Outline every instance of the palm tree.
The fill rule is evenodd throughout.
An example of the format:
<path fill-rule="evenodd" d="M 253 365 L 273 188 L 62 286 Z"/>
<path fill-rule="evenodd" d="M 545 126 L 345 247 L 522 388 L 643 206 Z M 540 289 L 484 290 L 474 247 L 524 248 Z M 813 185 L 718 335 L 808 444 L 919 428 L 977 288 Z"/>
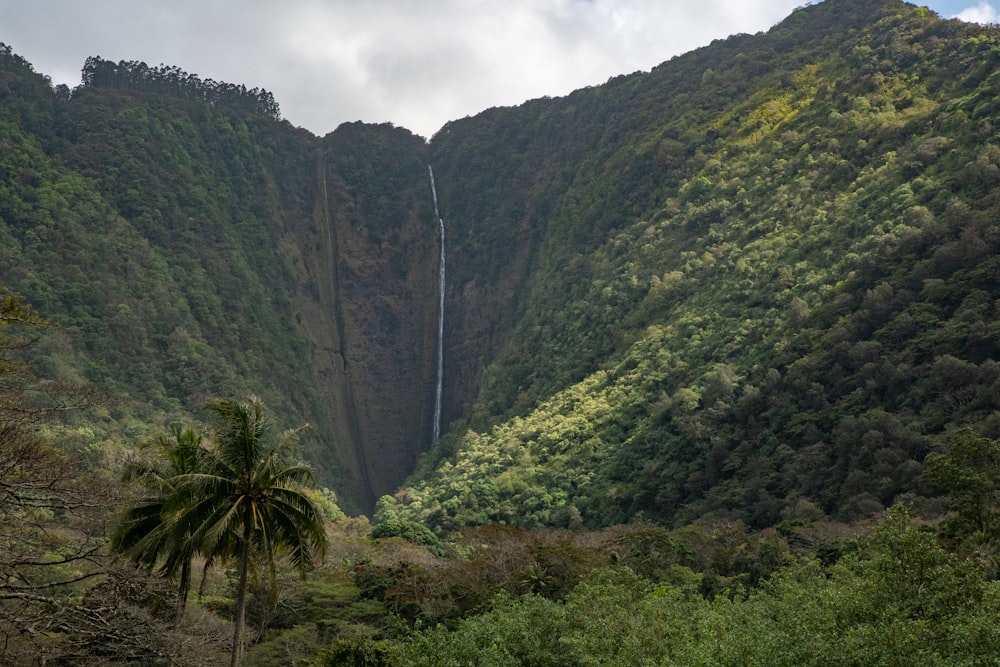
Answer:
<path fill-rule="evenodd" d="M 174 536 L 169 510 L 173 497 L 178 491 L 178 481 L 181 476 L 197 472 L 204 452 L 201 435 L 190 429 L 182 429 L 176 425 L 172 428 L 172 437 L 160 436 L 150 443 L 159 450 L 162 465 L 150 465 L 139 461 L 127 466 L 124 477 L 126 482 L 142 484 L 148 494 L 140 504 L 130 509 L 123 518 L 112 538 L 112 548 L 151 570 L 159 563 L 161 572 L 166 576 L 172 577 L 179 574 L 179 582 L 175 613 L 175 626 L 179 623 L 183 615 L 190 586 L 192 560 L 197 550 L 188 535 Z"/>
<path fill-rule="evenodd" d="M 246 401 L 221 399 L 210 402 L 206 407 L 220 422 L 212 447 L 205 449 L 197 471 L 177 477 L 177 492 L 172 494 L 164 510 L 171 518 L 171 542 L 189 543 L 191 551 L 199 551 L 207 557 L 231 555 L 238 560 L 239 574 L 236 602 L 232 663 L 234 667 L 241 662 L 251 555 L 261 558 L 273 573 L 275 555 L 285 553 L 295 568 L 304 573 L 313 564 L 313 558 L 326 550 L 326 535 L 322 514 L 302 488 L 313 479 L 312 468 L 295 460 L 299 429 L 275 434 L 264 413 L 262 402 L 255 396 Z"/>

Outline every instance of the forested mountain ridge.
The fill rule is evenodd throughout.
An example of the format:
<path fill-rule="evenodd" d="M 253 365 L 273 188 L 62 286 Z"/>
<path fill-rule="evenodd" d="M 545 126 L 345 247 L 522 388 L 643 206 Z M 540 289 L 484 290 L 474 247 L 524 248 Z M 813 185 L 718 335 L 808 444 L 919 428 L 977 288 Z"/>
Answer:
<path fill-rule="evenodd" d="M 531 525 L 605 525 L 642 516 L 673 525 L 713 512 L 764 526 L 794 516 L 864 516 L 906 494 L 919 493 L 923 457 L 960 425 L 998 437 L 997 227 L 997 29 L 961 24 L 894 0 L 828 0 L 799 10 L 765 34 L 735 36 L 640 73 L 569 94 L 448 123 L 428 143 L 400 128 L 348 123 L 321 140 L 278 120 L 276 106 L 255 107 L 138 86 L 90 85 L 58 92 L 9 50 L 1 58 L 0 269 L 4 282 L 63 328 L 43 343 L 36 370 L 44 377 L 87 380 L 126 398 L 99 421 L 77 428 L 87 447 L 110 452 L 127 447 L 148 421 L 185 418 L 210 396 L 259 391 L 291 424 L 312 422 L 306 451 L 330 483 L 362 509 L 397 487 L 430 443 L 436 304 L 437 238 L 426 165 L 433 164 L 448 241 L 445 342 L 445 421 L 453 427 L 408 487 L 380 504 L 380 517 L 401 516 L 437 527 L 499 521 Z"/>
<path fill-rule="evenodd" d="M 288 416 L 289 425 L 307 422 L 313 427 L 303 441 L 325 484 L 339 489 L 348 507 L 370 508 L 375 494 L 394 490 L 430 438 L 429 398 L 413 388 L 429 383 L 433 335 L 423 329 L 433 323 L 435 243 L 422 238 L 421 221 L 431 219 L 423 139 L 391 126 L 346 125 L 322 140 L 275 119 L 276 109 L 261 93 L 137 64 L 87 60 L 84 85 L 72 92 L 50 90 L 44 78 L 8 49 L 4 54 L 1 259 L 5 283 L 63 326 L 42 344 L 35 364 L 43 379 L 88 381 L 119 398 L 119 405 L 83 430 L 86 446 L 115 459 L 158 422 L 197 419 L 200 405 L 211 396 L 257 392 Z M 425 305 L 405 302 L 408 294 L 426 283 Z M 405 168 L 411 170 L 401 192 L 394 176 Z M 385 352 L 405 345 L 406 355 Z"/>

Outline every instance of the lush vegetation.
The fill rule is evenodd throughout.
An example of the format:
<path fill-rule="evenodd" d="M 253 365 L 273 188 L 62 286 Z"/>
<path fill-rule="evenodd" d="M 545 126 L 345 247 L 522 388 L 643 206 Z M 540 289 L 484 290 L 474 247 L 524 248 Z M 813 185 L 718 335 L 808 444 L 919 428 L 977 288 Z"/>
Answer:
<path fill-rule="evenodd" d="M 292 566 L 304 573 L 312 566 L 315 554 L 321 555 L 327 543 L 321 512 L 302 486 L 312 478 L 312 469 L 294 460 L 297 431 L 288 431 L 277 437 L 258 397 L 244 402 L 228 399 L 211 401 L 206 407 L 222 423 L 210 446 L 203 446 L 193 431 L 174 429 L 175 441 L 160 445 L 169 468 L 165 474 L 153 468 L 147 482 L 154 493 L 127 513 L 111 545 L 149 568 L 162 559 L 165 574 L 180 576 L 176 624 L 182 619 L 189 587 L 192 561 L 197 554 L 206 560 L 206 568 L 214 561 L 233 560 L 238 572 L 233 626 L 232 666 L 241 664 L 251 563 L 274 575 L 276 553 L 286 550 Z"/>
<path fill-rule="evenodd" d="M 90 423 L 90 445 L 116 460 L 131 441 L 166 429 L 170 422 L 191 417 L 210 396 L 256 393 L 278 410 L 315 425 L 302 443 L 328 485 L 343 478 L 341 464 L 329 446 L 330 424 L 321 405 L 319 389 L 295 379 L 310 376 L 308 347 L 293 296 L 300 291 L 294 265 L 302 265 L 301 253 L 288 251 L 288 228 L 311 220 L 316 188 L 312 137 L 242 108 L 150 92 L 82 86 L 69 97 L 58 95 L 32 67 L 5 47 L 0 57 L 2 121 L 0 125 L 0 271 L 6 284 L 61 326 L 55 334 L 38 341 L 32 368 L 45 380 L 87 382 L 117 396 L 103 419 Z"/>
<path fill-rule="evenodd" d="M 997 30 L 942 21 L 925 11 L 895 2 L 827 2 L 799 10 L 766 34 L 734 38 L 608 85 L 512 110 L 498 110 L 448 126 L 435 150 L 465 156 L 479 146 L 451 146 L 475 132 L 504 141 L 527 164 L 545 166 L 535 188 L 515 187 L 507 206 L 532 213 L 543 198 L 545 218 L 531 221 L 536 247 L 517 322 L 487 368 L 470 420 L 460 420 L 411 485 L 396 495 L 394 513 L 433 526 L 507 521 L 529 526 L 605 525 L 641 517 L 677 526 L 709 513 L 765 526 L 793 517 L 861 518 L 928 489 L 918 482 L 925 455 L 944 446 L 954 429 L 971 425 L 987 437 L 998 437 L 998 242 L 996 228 L 998 140 L 995 99 Z M 516 229 L 492 219 L 503 212 L 477 212 L 470 196 L 464 214 L 493 228 Z M 510 133 L 516 129 L 530 137 L 556 136 L 557 142 L 516 143 Z M 602 133 L 581 160 L 572 160 L 591 133 Z M 496 172 L 480 159 L 484 181 Z M 571 176 L 544 169 L 574 167 Z M 522 173 L 497 174 L 500 184 Z"/>
<path fill-rule="evenodd" d="M 998 509 L 1000 442 L 963 431 L 947 451 L 929 460 L 927 477 L 957 512 L 936 526 L 918 522 L 900 505 L 874 527 L 793 519 L 765 532 L 751 532 L 735 521 L 707 520 L 671 531 L 644 522 L 596 531 L 531 530 L 499 525 L 458 531 L 441 541 L 419 524 L 389 519 L 369 531 L 367 520 L 347 519 L 326 496 L 291 484 L 307 471 L 289 460 L 292 431 L 275 438 L 256 400 L 211 402 L 218 430 L 173 429 L 126 467 L 136 495 L 123 495 L 99 468 L 46 442 L 61 430 L 40 431 L 41 418 L 56 411 L 91 400 L 78 388 L 55 388 L 33 378 L 20 352 L 30 331 L 46 323 L 11 295 L 4 295 L 1 310 L 4 388 L 0 563 L 6 575 L 0 591 L 5 636 L 1 658 L 21 665 L 43 660 L 63 664 L 239 664 L 244 617 L 252 630 L 249 664 L 394 665 L 803 664 L 989 664 L 998 639 L 1000 544 L 990 518 Z M 110 520 L 121 526 L 112 543 L 142 566 L 133 570 L 115 559 L 99 529 Z M 291 566 L 306 565 L 328 532 L 331 549 L 299 578 Z M 196 599 L 189 592 L 192 564 L 204 566 Z"/>
<path fill-rule="evenodd" d="M 896 0 L 830 0 L 798 10 L 766 34 L 735 36 L 657 67 L 558 99 L 543 99 L 450 123 L 428 142 L 392 125 L 347 124 L 321 141 L 283 121 L 267 92 L 197 78 L 170 67 L 89 59 L 79 89 L 58 89 L 8 48 L 0 47 L 0 634 L 0 662 L 20 664 L 608 665 L 657 664 L 992 664 L 1000 635 L 1000 362 L 1000 167 L 1000 31 L 950 21 Z M 436 234 L 425 167 L 432 162 L 449 239 L 445 371 L 447 434 L 402 489 L 375 502 L 371 492 L 403 478 L 429 437 L 436 298 Z M 375 505 L 371 520 L 344 515 L 349 510 Z M 314 426 L 285 433 L 277 422 Z"/>
<path fill-rule="evenodd" d="M 394 490 L 429 441 L 434 248 L 425 161 L 433 162 L 449 238 L 444 411 L 451 430 L 396 501 L 399 515 L 430 528 L 505 520 L 528 526 L 603 526 L 640 517 L 677 526 L 711 512 L 763 527 L 794 516 L 859 518 L 930 489 L 918 482 L 924 459 L 961 426 L 997 438 L 996 195 L 996 29 L 947 21 L 895 0 L 834 1 L 800 9 L 766 34 L 738 36 L 604 85 L 448 123 L 428 145 L 400 128 L 348 124 L 320 142 L 264 113 L 170 90 L 189 78 L 169 68 L 91 61 L 88 69 L 132 84 L 90 82 L 63 96 L 8 49 L 4 50 L 0 266 L 8 283 L 63 327 L 41 343 L 34 369 L 45 379 L 90 382 L 121 398 L 85 437 L 114 461 L 137 436 L 150 436 L 192 416 L 210 396 L 259 394 L 289 419 L 314 424 L 302 443 L 323 484 L 337 489 L 348 508 L 373 507 L 372 489 Z"/>
<path fill-rule="evenodd" d="M 123 493 L 103 466 L 74 434 L 80 423 L 80 413 L 102 411 L 106 397 L 81 386 L 43 380 L 32 373 L 30 349 L 46 327 L 53 326 L 14 295 L 0 288 L 0 662 L 7 664 L 90 664 L 131 662 L 140 656 L 188 655 L 189 644 L 156 616 L 156 603 L 164 597 L 163 583 L 108 557 L 105 528 L 113 507 L 124 500 Z"/>
<path fill-rule="evenodd" d="M 150 67 L 146 63 L 135 61 L 114 63 L 98 57 L 89 57 L 83 67 L 82 86 L 160 93 L 182 98 L 208 102 L 213 106 L 224 106 L 248 111 L 280 121 L 280 109 L 272 94 L 257 88 L 248 90 L 245 86 L 200 79 L 197 75 L 187 73 L 179 68 L 166 66 Z"/>

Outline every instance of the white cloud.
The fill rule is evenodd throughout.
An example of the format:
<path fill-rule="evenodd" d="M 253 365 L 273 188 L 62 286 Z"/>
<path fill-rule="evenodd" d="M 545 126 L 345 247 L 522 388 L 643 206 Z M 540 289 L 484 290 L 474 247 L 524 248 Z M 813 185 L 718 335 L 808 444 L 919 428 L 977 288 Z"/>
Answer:
<path fill-rule="evenodd" d="M 765 30 L 788 14 L 802 0 L 704 0 L 696 5 L 683 0 L 510 0 L 501 4 L 486 0 L 441 0 L 433 4 L 402 0 L 362 3 L 340 0 L 323 4 L 299 3 L 292 10 L 299 15 L 285 39 L 290 52 L 322 81 L 322 72 L 336 74 L 325 78 L 345 99 L 338 107 L 358 111 L 358 117 L 371 121 L 392 121 L 429 136 L 445 122 L 493 106 L 516 104 L 536 96 L 566 94 L 579 87 L 601 83 L 614 75 L 650 68 L 674 56 L 732 33 Z M 291 119 L 314 129 L 322 126 L 321 92 L 315 89 L 297 99 L 278 88 L 275 95 Z M 293 100 L 296 111 L 309 110 L 297 118 L 288 103 Z"/>
<path fill-rule="evenodd" d="M 564 95 L 580 87 L 602 83 L 612 76 L 646 69 L 719 38 L 768 29 L 806 0 L 409 0 L 171 0 L 167 2 L 129 0 L 0 0 L 0 38 L 56 82 L 77 85 L 86 56 L 170 64 L 205 78 L 265 88 L 274 94 L 287 120 L 322 135 L 346 121 L 393 122 L 428 137 L 446 122 L 496 106 L 513 105 L 535 97 Z M 966 20 L 998 20 L 991 4 L 985 2 L 962 13 Z"/>
<path fill-rule="evenodd" d="M 963 21 L 982 24 L 991 24 L 1000 23 L 1000 14 L 987 0 L 982 0 L 979 5 L 967 8 L 956 14 L 955 17 Z"/>
<path fill-rule="evenodd" d="M 77 85 L 83 60 L 89 55 L 174 65 L 202 77 L 261 87 L 273 92 L 286 118 L 321 135 L 345 121 L 394 122 L 428 137 L 446 122 L 493 106 L 512 105 L 534 97 L 564 95 L 581 86 L 600 84 L 612 76 L 650 68 L 673 56 L 735 33 L 765 30 L 791 12 L 802 0 L 567 0 L 284 0 L 172 0 L 168 3 L 127 0 L 0 0 L 0 38 L 56 82 Z"/>

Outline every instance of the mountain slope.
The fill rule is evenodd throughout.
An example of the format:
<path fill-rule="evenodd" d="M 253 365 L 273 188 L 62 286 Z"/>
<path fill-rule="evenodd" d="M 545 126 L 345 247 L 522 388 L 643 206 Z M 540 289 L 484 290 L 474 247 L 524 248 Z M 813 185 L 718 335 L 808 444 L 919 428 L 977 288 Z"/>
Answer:
<path fill-rule="evenodd" d="M 640 516 L 679 524 L 713 512 L 767 526 L 785 517 L 829 513 L 858 518 L 916 490 L 923 456 L 957 426 L 972 425 L 995 437 L 998 431 L 997 214 L 996 52 L 997 30 L 949 22 L 905 3 L 830 1 L 800 10 L 765 35 L 734 38 L 636 75 L 558 100 L 528 104 L 510 124 L 533 137 L 550 136 L 536 128 L 560 113 L 602 118 L 588 136 L 587 125 L 565 124 L 579 142 L 601 135 L 570 177 L 539 178 L 559 191 L 543 222 L 531 229 L 538 248 L 519 320 L 488 369 L 468 433 L 458 434 L 425 463 L 422 477 L 381 509 L 436 524 L 500 521 L 537 525 L 605 524 Z M 525 163 L 568 165 L 534 144 Z M 557 155 L 573 143 L 568 139 L 545 144 Z M 458 123 L 445 127 L 443 142 L 458 133 Z"/>
<path fill-rule="evenodd" d="M 3 106 L 0 209 L 0 260 L 4 282 L 63 326 L 61 332 L 40 350 L 39 371 L 47 379 L 84 379 L 122 398 L 121 405 L 99 426 L 90 447 L 120 450 L 169 421 L 199 419 L 199 408 L 210 396 L 259 393 L 289 425 L 313 424 L 304 446 L 325 484 L 337 487 L 348 505 L 369 510 L 376 495 L 393 490 L 412 468 L 416 454 L 430 442 L 429 395 L 411 389 L 429 384 L 436 297 L 436 239 L 425 237 L 421 222 L 433 231 L 422 139 L 390 126 L 344 126 L 322 140 L 274 119 L 272 107 L 259 114 L 238 104 L 202 101 L 201 86 L 171 68 L 151 72 L 143 64 L 88 60 L 88 67 L 106 73 L 71 94 L 49 89 L 47 81 L 8 49 L 2 59 Z"/>

